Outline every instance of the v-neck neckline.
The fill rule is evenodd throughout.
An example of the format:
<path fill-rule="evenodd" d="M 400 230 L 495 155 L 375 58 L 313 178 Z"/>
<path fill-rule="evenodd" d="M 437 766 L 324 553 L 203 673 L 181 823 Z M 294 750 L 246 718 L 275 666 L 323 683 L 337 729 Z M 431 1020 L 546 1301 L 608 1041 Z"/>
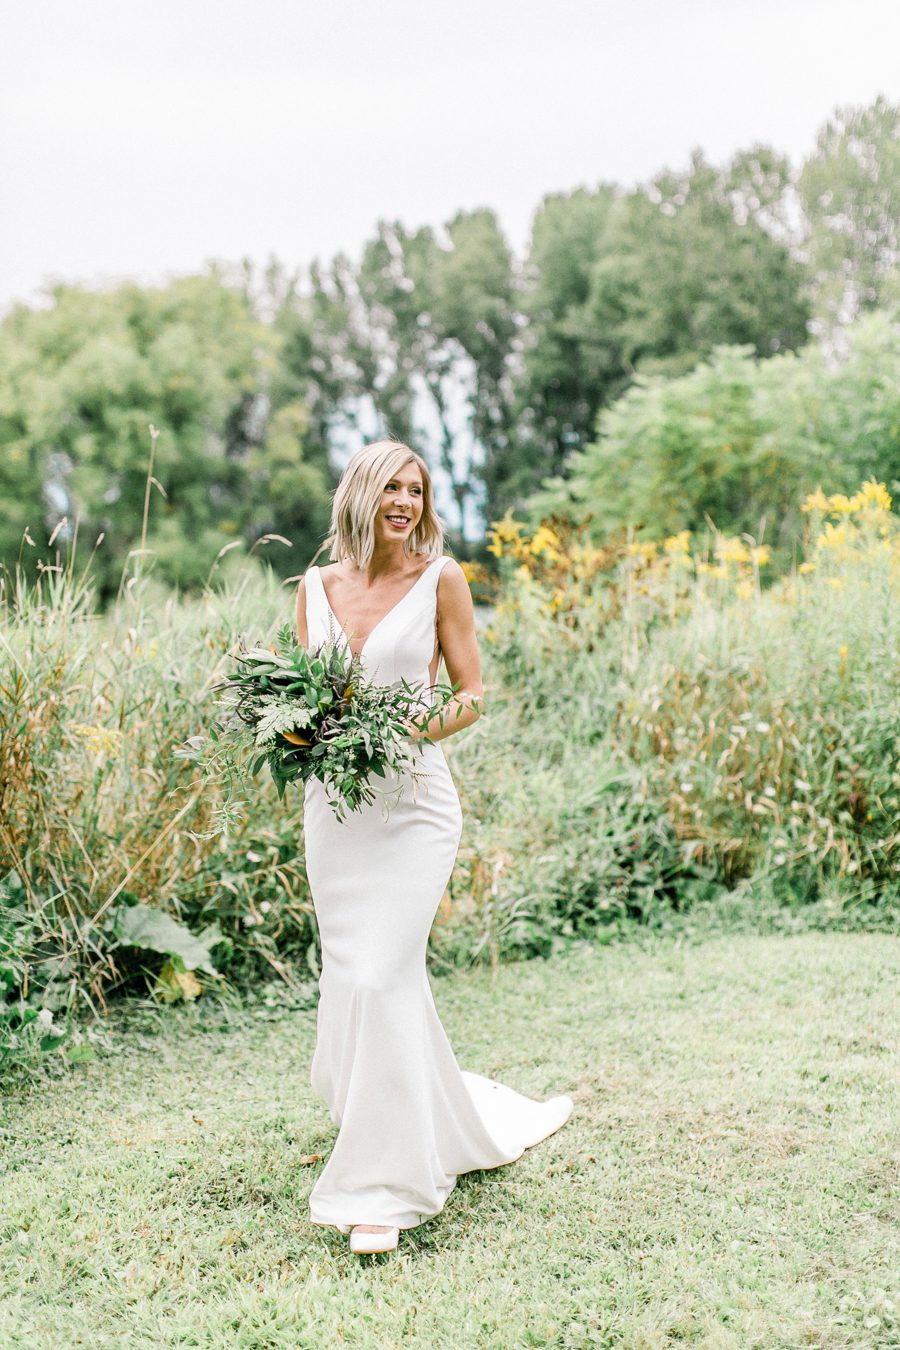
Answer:
<path fill-rule="evenodd" d="M 346 640 L 348 648 L 357 660 L 362 658 L 370 641 L 378 630 L 398 607 L 409 597 L 432 567 L 441 560 L 439 556 L 427 564 L 413 583 L 384 614 L 377 622 L 366 637 L 358 653 L 353 653 L 349 635 L 330 604 L 321 571 L 318 566 L 316 570 L 326 607 Z"/>

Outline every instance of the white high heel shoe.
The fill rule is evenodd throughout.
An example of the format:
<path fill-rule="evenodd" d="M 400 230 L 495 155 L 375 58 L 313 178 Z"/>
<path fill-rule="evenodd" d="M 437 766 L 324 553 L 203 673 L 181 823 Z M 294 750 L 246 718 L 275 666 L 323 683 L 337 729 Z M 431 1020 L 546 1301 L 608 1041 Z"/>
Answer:
<path fill-rule="evenodd" d="M 390 1251 L 397 1248 L 399 1240 L 399 1227 L 390 1227 L 384 1232 L 369 1232 L 363 1231 L 357 1226 L 351 1230 L 349 1240 L 350 1251 L 356 1254 L 372 1254 Z"/>

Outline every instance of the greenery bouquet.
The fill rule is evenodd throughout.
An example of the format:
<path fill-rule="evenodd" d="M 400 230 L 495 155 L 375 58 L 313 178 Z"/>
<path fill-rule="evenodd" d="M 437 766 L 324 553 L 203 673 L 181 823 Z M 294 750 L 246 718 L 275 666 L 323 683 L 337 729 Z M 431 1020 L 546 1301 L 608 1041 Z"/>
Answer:
<path fill-rule="evenodd" d="M 213 687 L 227 716 L 210 728 L 208 744 L 203 737 L 191 737 L 177 754 L 200 763 L 208 779 L 227 780 L 227 793 L 214 834 L 221 833 L 235 816 L 235 791 L 268 764 L 281 800 L 289 783 L 317 778 L 322 783 L 338 820 L 376 799 L 375 778 L 387 779 L 388 772 L 410 775 L 414 786 L 423 775 L 419 749 L 410 736 L 410 727 L 423 726 L 425 717 L 441 716 L 457 686 L 411 684 L 405 680 L 385 687 L 368 680 L 360 658 L 332 639 L 311 652 L 299 645 L 288 624 L 278 631 L 275 646 L 248 646 L 241 640 L 234 656 L 239 668 Z"/>

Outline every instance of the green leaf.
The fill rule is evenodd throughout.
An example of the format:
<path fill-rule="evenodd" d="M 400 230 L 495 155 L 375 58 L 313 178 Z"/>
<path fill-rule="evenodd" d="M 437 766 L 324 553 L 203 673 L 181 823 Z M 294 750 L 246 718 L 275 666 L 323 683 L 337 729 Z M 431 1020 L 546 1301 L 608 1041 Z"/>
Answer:
<path fill-rule="evenodd" d="M 210 974 L 216 974 L 209 947 L 169 915 L 142 903 L 130 906 L 122 906 L 117 909 L 113 927 L 114 934 L 123 944 L 181 958 L 187 971 L 199 968 Z"/>
<path fill-rule="evenodd" d="M 96 1052 L 89 1046 L 83 1044 L 71 1045 L 64 1053 L 69 1062 L 73 1064 L 92 1060 L 96 1058 Z"/>

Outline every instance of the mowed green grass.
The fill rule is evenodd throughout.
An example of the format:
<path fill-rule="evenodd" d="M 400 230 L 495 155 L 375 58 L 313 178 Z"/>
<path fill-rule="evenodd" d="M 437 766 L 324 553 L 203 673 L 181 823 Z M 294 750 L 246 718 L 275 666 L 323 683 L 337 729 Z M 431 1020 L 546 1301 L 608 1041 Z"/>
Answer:
<path fill-rule="evenodd" d="M 200 1008 L 164 1012 L 155 1034 L 123 1033 L 117 1055 L 83 1065 L 69 1078 L 7 1100 L 3 1110 L 1 1347 L 65 1347 L 526 1347 L 880 1347 L 900 1345 L 900 1091 L 898 1003 L 900 944 L 888 935 L 739 936 L 579 949 L 550 960 L 435 979 L 438 1006 L 461 1063 L 537 1096 L 569 1091 L 577 1104 L 567 1127 L 508 1167 L 462 1177 L 440 1217 L 401 1237 L 399 1254 L 361 1259 L 350 1255 L 345 1236 L 307 1223 L 308 1192 L 335 1135 L 326 1113 L 307 1086 L 315 1013 L 303 1010 L 265 1021 Z"/>

